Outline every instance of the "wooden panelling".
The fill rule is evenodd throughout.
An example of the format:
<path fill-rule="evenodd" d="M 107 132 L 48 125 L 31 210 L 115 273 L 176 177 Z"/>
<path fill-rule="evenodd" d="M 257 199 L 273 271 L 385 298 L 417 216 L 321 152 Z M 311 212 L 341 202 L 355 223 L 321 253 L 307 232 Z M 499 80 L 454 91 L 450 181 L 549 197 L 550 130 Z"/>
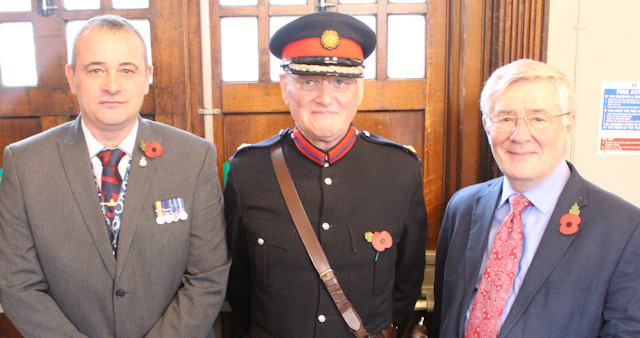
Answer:
<path fill-rule="evenodd" d="M 80 110 L 75 95 L 72 94 L 67 86 L 56 88 L 22 87 L 10 88 L 6 87 L 0 88 L 0 118 L 6 117 L 58 116 L 77 115 Z M 145 98 L 141 110 L 141 114 L 153 114 L 153 102 L 154 90 L 152 85 L 149 92 Z"/>
<path fill-rule="evenodd" d="M 18 338 L 22 337 L 22 336 L 13 325 L 4 313 L 0 313 L 0 337 L 5 338 Z"/>
<path fill-rule="evenodd" d="M 397 111 L 384 113 L 380 112 L 373 113 L 367 112 L 359 112 L 354 119 L 354 125 L 360 130 L 366 130 L 383 137 L 404 145 L 410 145 L 414 147 L 419 157 L 424 160 L 422 156 L 424 148 L 423 137 L 424 113 L 420 110 L 416 111 Z"/>
<path fill-rule="evenodd" d="M 358 112 L 354 120 L 354 125 L 360 130 L 366 130 L 405 145 L 412 145 L 420 155 L 424 147 L 422 139 L 423 131 L 422 127 L 424 118 L 421 110 L 411 112 L 396 112 L 380 113 Z M 259 114 L 232 114 L 225 116 L 225 137 L 226 141 L 224 152 L 226 161 L 230 158 L 239 146 L 244 143 L 254 143 L 275 135 L 283 128 L 294 128 L 294 123 L 289 113 Z"/>
<path fill-rule="evenodd" d="M 359 108 L 360 111 L 388 110 L 407 110 L 424 109 L 427 103 L 425 90 L 426 80 L 419 79 L 417 80 L 388 80 L 384 81 L 376 80 L 365 80 L 365 88 L 363 101 Z M 223 112 L 228 114 L 239 113 L 249 113 L 258 111 L 266 113 L 275 112 L 289 112 L 283 101 L 279 82 L 271 82 L 269 83 L 226 83 L 222 85 L 223 96 L 222 108 Z"/>
<path fill-rule="evenodd" d="M 255 143 L 277 134 L 281 129 L 294 127 L 294 123 L 289 113 L 261 114 L 232 114 L 224 116 L 224 136 L 225 140 L 224 151 L 224 160 L 227 161 L 235 152 L 238 147 L 244 143 Z"/>
<path fill-rule="evenodd" d="M 427 20 L 426 49 L 426 84 L 424 89 L 426 105 L 424 119 L 424 149 L 422 154 L 423 162 L 423 181 L 428 218 L 428 237 L 427 248 L 432 250 L 436 248 L 439 231 L 446 202 L 444 195 L 444 182 L 448 176 L 445 166 L 445 146 L 446 142 L 445 135 L 446 108 L 447 68 L 447 34 L 442 33 L 447 31 L 448 13 L 447 3 L 443 1 L 432 1 L 428 3 Z"/>
<path fill-rule="evenodd" d="M 0 118 L 0 143 L 0 149 L 4 150 L 7 145 L 37 133 L 41 131 L 40 119 L 36 117 L 29 118 Z M 3 165 L 3 158 L 0 158 L 0 169 Z"/>

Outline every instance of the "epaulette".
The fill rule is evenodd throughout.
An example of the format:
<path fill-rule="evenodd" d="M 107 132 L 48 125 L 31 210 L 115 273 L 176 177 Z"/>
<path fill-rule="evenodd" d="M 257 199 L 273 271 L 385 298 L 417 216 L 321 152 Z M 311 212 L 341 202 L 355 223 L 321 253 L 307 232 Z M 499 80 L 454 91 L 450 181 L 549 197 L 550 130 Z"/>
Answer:
<path fill-rule="evenodd" d="M 248 149 L 257 148 L 261 148 L 270 147 L 281 141 L 289 132 L 288 128 L 282 129 L 279 133 L 269 138 L 253 144 L 245 143 L 241 144 L 237 149 L 233 157 L 240 152 Z"/>
<path fill-rule="evenodd" d="M 420 159 L 416 151 L 413 146 L 409 145 L 402 145 L 390 140 L 380 136 L 374 134 L 365 130 L 363 130 L 358 133 L 364 140 L 377 144 L 394 146 L 401 149 L 415 158 L 420 161 Z"/>

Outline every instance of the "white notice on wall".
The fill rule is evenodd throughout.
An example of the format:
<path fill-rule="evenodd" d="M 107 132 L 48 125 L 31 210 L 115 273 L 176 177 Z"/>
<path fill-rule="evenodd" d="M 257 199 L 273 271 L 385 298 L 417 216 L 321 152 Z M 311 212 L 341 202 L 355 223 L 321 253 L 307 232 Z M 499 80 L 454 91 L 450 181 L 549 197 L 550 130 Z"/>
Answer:
<path fill-rule="evenodd" d="M 603 154 L 640 154 L 640 81 L 602 81 L 602 88 L 601 109 L 599 128 L 599 146 L 598 153 Z"/>

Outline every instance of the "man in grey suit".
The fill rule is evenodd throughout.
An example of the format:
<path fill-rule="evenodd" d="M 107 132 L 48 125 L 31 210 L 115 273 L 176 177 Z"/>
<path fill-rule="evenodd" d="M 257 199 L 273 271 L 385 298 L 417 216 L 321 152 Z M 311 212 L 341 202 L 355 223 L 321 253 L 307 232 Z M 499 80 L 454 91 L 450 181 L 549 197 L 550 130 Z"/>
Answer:
<path fill-rule="evenodd" d="M 483 123 L 495 160 L 505 176 L 462 189 L 453 196 L 447 207 L 437 247 L 435 290 L 435 328 L 442 337 L 629 337 L 640 337 L 640 210 L 627 202 L 583 179 L 572 164 L 564 160 L 566 145 L 570 141 L 575 121 L 575 107 L 569 82 L 565 75 L 547 64 L 530 60 L 519 60 L 498 69 L 491 75 L 480 96 Z M 516 207 L 510 211 L 511 196 L 529 205 L 522 212 Z M 509 242 L 521 244 L 519 248 L 504 252 L 501 245 Z M 499 236 L 505 224 L 511 224 L 508 236 Z"/>
<path fill-rule="evenodd" d="M 23 335 L 43 337 L 141 337 L 214 337 L 213 324 L 224 298 L 230 260 L 225 242 L 222 196 L 216 169 L 216 152 L 213 144 L 184 131 L 140 118 L 139 113 L 152 71 L 141 36 L 129 22 L 115 15 L 93 18 L 84 27 L 74 42 L 73 59 L 66 72 L 71 90 L 77 97 L 82 112 L 76 120 L 8 146 L 4 153 L 4 171 L 0 186 L 0 300 L 6 314 Z M 104 148 L 122 154 L 117 169 L 121 182 L 119 193 L 103 200 L 107 182 L 102 169 Z"/>

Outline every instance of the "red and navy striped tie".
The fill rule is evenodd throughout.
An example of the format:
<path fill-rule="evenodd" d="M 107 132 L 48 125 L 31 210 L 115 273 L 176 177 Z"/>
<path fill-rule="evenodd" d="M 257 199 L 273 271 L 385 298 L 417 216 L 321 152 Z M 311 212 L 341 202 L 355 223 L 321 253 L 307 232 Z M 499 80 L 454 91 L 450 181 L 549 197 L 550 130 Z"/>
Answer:
<path fill-rule="evenodd" d="M 121 149 L 109 149 L 100 152 L 97 156 L 101 160 L 103 168 L 102 170 L 101 187 L 101 192 L 103 205 L 105 205 L 106 215 L 108 217 L 110 225 L 113 221 L 115 208 L 116 203 L 118 200 L 120 190 L 122 182 L 122 178 L 118 169 L 118 164 L 125 154 Z"/>

